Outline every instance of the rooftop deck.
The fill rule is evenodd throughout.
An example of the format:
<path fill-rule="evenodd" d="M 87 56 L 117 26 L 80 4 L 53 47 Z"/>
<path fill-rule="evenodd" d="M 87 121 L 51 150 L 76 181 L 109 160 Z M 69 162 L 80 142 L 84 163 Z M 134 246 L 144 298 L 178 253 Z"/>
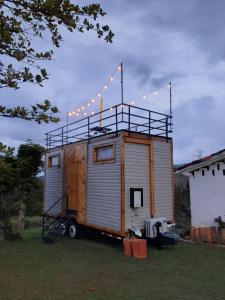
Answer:
<path fill-rule="evenodd" d="M 118 104 L 101 112 L 88 116 L 46 133 L 46 145 L 48 149 L 72 143 L 83 140 L 87 140 L 93 137 L 107 134 L 108 133 L 117 132 L 121 130 L 126 130 L 130 132 L 137 132 L 169 138 L 172 131 L 172 116 L 127 104 Z M 101 123 L 100 120 L 100 115 L 101 117 Z"/>

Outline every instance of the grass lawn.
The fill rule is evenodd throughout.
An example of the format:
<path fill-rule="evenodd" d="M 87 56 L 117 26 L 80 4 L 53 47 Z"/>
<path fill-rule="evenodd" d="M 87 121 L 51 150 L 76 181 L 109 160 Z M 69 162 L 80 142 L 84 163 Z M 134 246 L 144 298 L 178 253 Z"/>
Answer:
<path fill-rule="evenodd" d="M 69 240 L 65 238 L 60 238 L 53 244 L 43 244 L 40 238 L 40 229 L 33 228 L 25 231 L 24 240 L 13 242 L 0 241 L 0 299 L 89 299 L 196 299 L 201 300 L 214 299 L 225 299 L 225 249 L 206 245 L 183 244 L 181 243 L 173 248 L 159 251 L 155 249 L 148 249 L 148 259 L 140 260 L 123 256 L 121 241 L 112 242 L 108 239 L 83 238 L 78 240 Z"/>

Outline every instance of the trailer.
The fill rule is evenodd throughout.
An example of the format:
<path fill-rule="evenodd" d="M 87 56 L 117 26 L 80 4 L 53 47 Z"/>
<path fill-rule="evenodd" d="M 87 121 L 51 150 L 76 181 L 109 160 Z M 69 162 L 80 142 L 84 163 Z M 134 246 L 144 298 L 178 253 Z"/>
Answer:
<path fill-rule="evenodd" d="M 145 232 L 146 223 L 153 218 L 165 218 L 170 222 L 174 222 L 174 212 L 173 145 L 171 136 L 172 116 L 131 105 L 125 104 L 118 104 L 101 112 L 101 121 L 99 121 L 100 113 L 94 114 L 54 130 L 46 134 L 47 150 L 45 161 L 45 180 L 43 210 L 43 239 L 48 240 L 57 229 L 63 234 L 67 233 L 72 238 L 77 238 L 80 227 L 89 227 L 115 236 L 124 237 L 133 232 L 138 235 Z"/>

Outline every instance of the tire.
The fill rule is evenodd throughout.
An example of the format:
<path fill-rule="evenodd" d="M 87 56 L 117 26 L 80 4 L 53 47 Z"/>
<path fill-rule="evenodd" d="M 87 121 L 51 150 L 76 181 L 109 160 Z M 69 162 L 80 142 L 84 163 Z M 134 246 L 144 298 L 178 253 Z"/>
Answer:
<path fill-rule="evenodd" d="M 60 225 L 59 232 L 60 230 L 60 235 L 65 236 L 67 233 L 67 227 L 65 223 L 61 223 Z"/>
<path fill-rule="evenodd" d="M 70 224 L 69 222 L 68 230 L 68 234 L 70 239 L 77 239 L 78 237 L 78 227 L 77 223 L 73 222 L 71 222 Z"/>

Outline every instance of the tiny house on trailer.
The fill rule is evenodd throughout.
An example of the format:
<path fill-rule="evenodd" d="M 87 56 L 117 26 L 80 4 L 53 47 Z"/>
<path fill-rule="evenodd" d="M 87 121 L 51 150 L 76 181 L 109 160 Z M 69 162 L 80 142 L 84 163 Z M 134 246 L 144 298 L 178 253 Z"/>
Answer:
<path fill-rule="evenodd" d="M 48 147 L 45 163 L 45 185 L 43 209 L 43 238 L 48 238 L 56 228 L 61 228 L 61 234 L 68 232 L 71 238 L 76 237 L 79 226 L 90 227 L 116 236 L 125 237 L 131 229 L 145 231 L 145 222 L 151 218 L 163 217 L 170 221 L 174 221 L 173 177 L 172 140 L 170 136 L 171 130 L 171 116 L 135 106 L 124 104 L 120 104 L 101 112 L 101 122 L 99 122 L 99 113 L 87 117 L 47 133 L 46 138 Z M 46 226 L 46 218 L 52 218 L 51 225 Z"/>

